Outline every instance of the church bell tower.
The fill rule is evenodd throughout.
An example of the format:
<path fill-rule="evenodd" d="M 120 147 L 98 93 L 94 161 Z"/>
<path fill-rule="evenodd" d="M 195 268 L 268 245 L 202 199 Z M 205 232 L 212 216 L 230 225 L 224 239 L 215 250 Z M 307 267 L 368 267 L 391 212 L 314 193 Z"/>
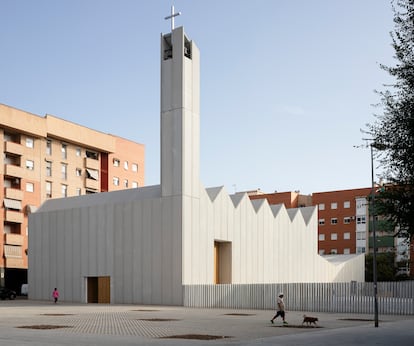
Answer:
<path fill-rule="evenodd" d="M 161 35 L 161 145 L 161 191 L 163 197 L 184 196 L 199 198 L 200 190 L 200 165 L 199 161 L 200 153 L 200 89 L 199 50 L 193 41 L 189 40 L 184 31 L 183 27 L 174 28 L 172 23 L 172 29 L 170 33 Z"/>

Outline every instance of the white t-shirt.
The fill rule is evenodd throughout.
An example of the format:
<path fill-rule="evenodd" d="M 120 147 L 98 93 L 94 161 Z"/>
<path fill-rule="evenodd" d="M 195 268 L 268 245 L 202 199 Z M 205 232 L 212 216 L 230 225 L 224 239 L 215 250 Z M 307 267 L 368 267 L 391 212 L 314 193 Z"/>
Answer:
<path fill-rule="evenodd" d="M 278 309 L 281 311 L 284 311 L 285 309 L 285 307 L 283 299 L 284 298 L 278 297 L 277 300 Z"/>

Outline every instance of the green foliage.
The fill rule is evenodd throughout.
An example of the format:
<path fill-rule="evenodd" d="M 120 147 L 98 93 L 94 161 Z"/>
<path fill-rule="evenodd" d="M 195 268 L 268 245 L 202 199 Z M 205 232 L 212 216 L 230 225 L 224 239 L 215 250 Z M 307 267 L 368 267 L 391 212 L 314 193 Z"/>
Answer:
<path fill-rule="evenodd" d="M 377 281 L 392 281 L 396 280 L 397 275 L 397 269 L 394 264 L 394 252 L 387 252 L 385 253 L 377 253 L 376 260 L 377 258 Z M 367 254 L 365 258 L 365 281 L 369 282 L 373 281 L 373 254 Z"/>
<path fill-rule="evenodd" d="M 389 73 L 396 81 L 391 85 L 383 85 L 386 89 L 382 91 L 378 91 L 382 113 L 376 115 L 376 121 L 372 124 L 368 124 L 368 133 L 372 136 L 374 149 L 381 150 L 379 157 L 380 166 L 384 169 L 386 181 L 389 183 L 385 189 L 380 189 L 375 197 L 375 203 L 377 215 L 382 215 L 399 230 L 399 235 L 409 238 L 414 235 L 414 0 L 394 0 L 393 3 L 395 30 L 391 33 L 392 45 L 395 51 L 396 65 L 392 66 L 381 65 L 382 69 Z"/>
<path fill-rule="evenodd" d="M 388 227 L 398 227 L 399 230 L 398 235 L 402 237 L 409 238 L 413 236 L 414 228 L 414 192 L 413 185 L 404 185 L 400 184 L 391 186 L 384 191 L 380 192 L 375 198 L 375 207 L 377 215 L 382 215 L 384 219 L 384 222 L 387 222 Z"/>

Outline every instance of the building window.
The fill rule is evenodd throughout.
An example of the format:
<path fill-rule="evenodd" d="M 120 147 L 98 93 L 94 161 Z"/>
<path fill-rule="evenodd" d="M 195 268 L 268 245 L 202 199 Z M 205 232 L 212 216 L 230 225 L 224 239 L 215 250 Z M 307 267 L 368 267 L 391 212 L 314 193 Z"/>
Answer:
<path fill-rule="evenodd" d="M 34 146 L 34 139 L 30 137 L 26 137 L 26 147 L 31 148 L 35 147 Z"/>
<path fill-rule="evenodd" d="M 124 188 L 128 188 L 128 180 L 126 179 L 124 179 Z"/>
<path fill-rule="evenodd" d="M 350 249 L 348 248 L 344 248 L 343 254 L 347 254 L 346 255 L 350 254 Z"/>
<path fill-rule="evenodd" d="M 119 178 L 117 177 L 113 177 L 113 185 L 115 186 L 119 186 Z"/>
<path fill-rule="evenodd" d="M 344 207 L 345 209 L 350 208 L 350 201 L 344 201 Z"/>
<path fill-rule="evenodd" d="M 134 163 L 133 162 L 131 168 L 133 172 L 138 172 L 138 164 Z"/>
<path fill-rule="evenodd" d="M 337 254 L 337 249 L 331 249 L 330 254 Z"/>
<path fill-rule="evenodd" d="M 331 209 L 337 209 L 337 203 L 336 202 L 332 202 L 331 205 Z"/>
<path fill-rule="evenodd" d="M 46 155 L 52 155 L 52 141 L 49 139 L 47 139 L 46 142 Z"/>
<path fill-rule="evenodd" d="M 114 157 L 113 162 L 113 166 L 115 167 L 119 167 L 120 165 L 120 160 L 119 159 L 115 159 Z"/>
<path fill-rule="evenodd" d="M 82 170 L 80 168 L 76 168 L 76 175 L 77 177 L 81 177 L 82 175 Z"/>
<path fill-rule="evenodd" d="M 351 222 L 351 217 L 344 217 L 343 222 L 345 224 L 350 224 Z"/>
<path fill-rule="evenodd" d="M 366 239 L 366 235 L 365 232 L 357 232 L 356 235 L 357 240 L 364 240 Z"/>
<path fill-rule="evenodd" d="M 364 224 L 366 223 L 365 216 L 358 216 L 357 219 L 357 224 Z"/>
<path fill-rule="evenodd" d="M 319 225 L 321 226 L 325 225 L 325 219 L 319 219 Z"/>
<path fill-rule="evenodd" d="M 77 196 L 81 196 L 81 188 L 77 188 L 76 191 Z"/>
<path fill-rule="evenodd" d="M 326 204 L 323 203 L 319 204 L 318 208 L 320 209 L 318 210 L 325 210 L 325 205 Z"/>
<path fill-rule="evenodd" d="M 47 177 L 51 177 L 52 175 L 52 162 L 50 161 L 46 161 L 46 175 Z"/>
<path fill-rule="evenodd" d="M 98 153 L 88 150 L 86 150 L 86 157 L 91 159 L 98 160 Z"/>
<path fill-rule="evenodd" d="M 319 234 L 319 241 L 324 241 L 325 239 L 325 234 Z"/>
<path fill-rule="evenodd" d="M 67 164 L 61 164 L 61 178 L 65 180 L 67 179 Z"/>
<path fill-rule="evenodd" d="M 343 234 L 343 238 L 346 240 L 349 240 L 350 238 L 350 232 L 346 232 Z"/>
<path fill-rule="evenodd" d="M 124 169 L 127 170 L 128 170 L 128 161 L 125 161 L 124 164 Z"/>
<path fill-rule="evenodd" d="M 52 196 L 52 183 L 50 182 L 46 182 L 46 198 L 51 198 Z"/>
<path fill-rule="evenodd" d="M 27 182 L 26 185 L 26 191 L 29 192 L 34 192 L 34 184 L 32 183 Z"/>
<path fill-rule="evenodd" d="M 61 187 L 61 191 L 62 197 L 67 197 L 67 185 L 62 184 Z"/>
<path fill-rule="evenodd" d="M 320 249 L 319 251 L 319 255 L 324 255 L 325 254 L 325 250 L 324 249 Z"/>
<path fill-rule="evenodd" d="M 30 160 L 26 160 L 26 168 L 30 170 L 34 170 L 34 161 Z"/>
<path fill-rule="evenodd" d="M 331 240 L 337 240 L 337 233 L 332 233 L 331 236 Z"/>
<path fill-rule="evenodd" d="M 360 254 L 365 253 L 365 247 L 357 247 L 357 254 Z"/>
<path fill-rule="evenodd" d="M 337 218 L 331 218 L 331 224 L 334 225 L 338 223 L 338 222 Z"/>
<path fill-rule="evenodd" d="M 76 148 L 76 155 L 77 157 L 81 157 L 81 148 Z"/>
<path fill-rule="evenodd" d="M 67 158 L 67 145 L 63 143 L 62 142 L 61 149 L 62 155 L 62 159 L 66 160 Z"/>
<path fill-rule="evenodd" d="M 131 185 L 133 189 L 134 188 L 137 188 L 138 186 L 138 182 L 134 181 L 133 181 Z"/>

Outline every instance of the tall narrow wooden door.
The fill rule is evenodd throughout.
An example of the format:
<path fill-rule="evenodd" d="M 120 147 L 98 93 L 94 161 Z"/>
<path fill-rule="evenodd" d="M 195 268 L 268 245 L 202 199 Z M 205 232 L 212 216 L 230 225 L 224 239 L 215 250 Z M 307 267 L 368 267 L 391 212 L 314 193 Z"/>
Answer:
<path fill-rule="evenodd" d="M 230 284 L 232 281 L 232 243 L 227 241 L 214 241 L 214 284 Z"/>

